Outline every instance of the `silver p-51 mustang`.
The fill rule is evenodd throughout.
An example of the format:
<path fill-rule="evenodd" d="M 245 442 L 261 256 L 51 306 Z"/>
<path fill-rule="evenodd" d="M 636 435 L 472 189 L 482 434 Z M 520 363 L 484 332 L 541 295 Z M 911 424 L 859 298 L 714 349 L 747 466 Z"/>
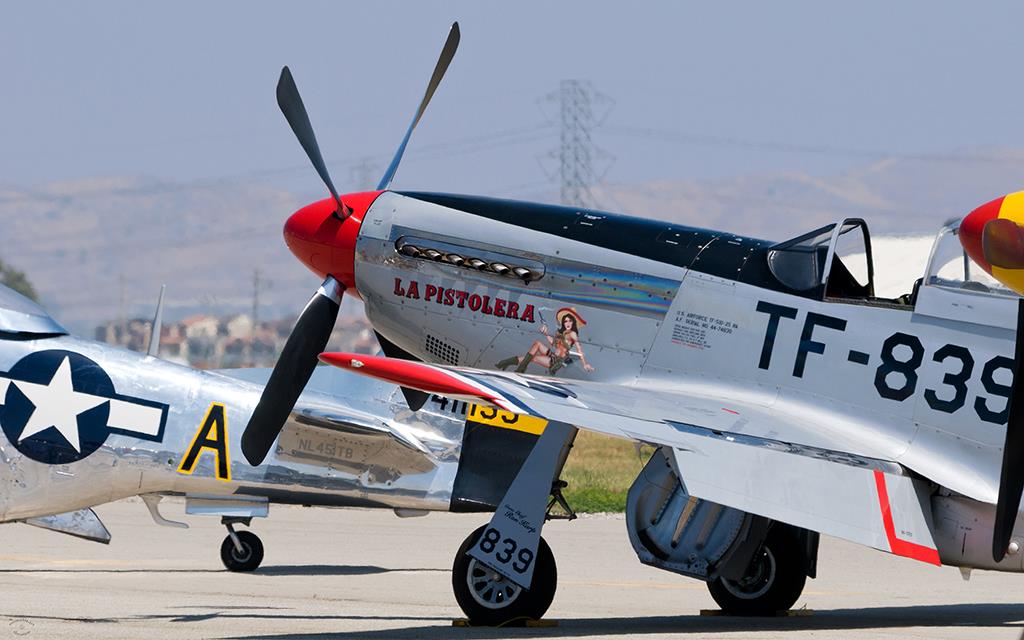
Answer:
<path fill-rule="evenodd" d="M 453 585 L 459 603 L 472 620 L 491 623 L 545 613 L 555 591 L 555 561 L 540 536 L 548 507 L 561 497 L 559 475 L 577 429 L 587 429 L 659 447 L 629 492 L 626 516 L 630 540 L 642 563 L 707 581 L 714 599 L 729 613 L 766 613 L 791 607 L 816 569 L 817 544 L 823 533 L 931 564 L 1021 572 L 1024 568 L 1024 520 L 1019 511 L 1024 470 L 1024 385 L 1013 385 L 1024 351 L 1021 300 L 973 264 L 957 239 L 957 222 L 940 232 L 926 272 L 897 299 L 875 296 L 870 236 L 864 221 L 850 218 L 779 243 L 729 233 L 568 207 L 464 195 L 392 191 L 390 185 L 408 139 L 452 57 L 459 38 L 455 25 L 416 115 L 376 191 L 339 196 L 332 185 L 290 72 L 285 69 L 278 87 L 278 102 L 332 196 L 297 211 L 284 226 L 288 248 L 325 283 L 304 310 L 241 442 L 248 461 L 261 465 L 316 359 L 403 386 L 412 408 L 431 407 L 417 391 L 443 397 L 442 410 L 509 426 L 505 438 L 534 437 L 529 453 L 488 525 L 470 534 L 454 561 Z M 321 353 L 343 294 L 359 296 L 389 358 Z"/>
<path fill-rule="evenodd" d="M 162 517 L 157 507 L 162 496 L 183 496 L 187 513 L 221 516 L 229 532 L 221 547 L 221 559 L 230 570 L 255 570 L 264 555 L 261 541 L 250 531 L 235 531 L 234 526 L 267 515 L 270 503 L 391 508 L 400 516 L 422 515 L 430 510 L 491 510 L 506 489 L 518 466 L 494 466 L 494 428 L 450 414 L 429 409 L 413 414 L 394 386 L 323 367 L 290 413 L 277 445 L 260 467 L 254 469 L 241 458 L 240 435 L 263 391 L 267 371 L 201 372 L 156 358 L 156 340 L 147 355 L 73 337 L 32 301 L 0 285 L 0 522 L 20 521 L 101 542 L 110 541 L 110 534 L 90 507 L 130 496 L 141 495 L 158 525 L 186 527 Z M 502 452 L 522 462 L 528 450 Z"/>

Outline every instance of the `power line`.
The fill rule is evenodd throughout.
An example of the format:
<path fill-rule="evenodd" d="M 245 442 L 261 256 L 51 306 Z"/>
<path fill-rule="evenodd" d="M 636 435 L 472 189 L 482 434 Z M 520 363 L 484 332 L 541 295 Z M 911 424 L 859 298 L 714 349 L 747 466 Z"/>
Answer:
<path fill-rule="evenodd" d="M 141 255 L 150 256 L 156 253 L 187 250 L 202 246 L 231 244 L 259 237 L 267 237 L 271 230 L 280 228 L 280 222 L 276 221 L 272 224 L 244 231 L 234 230 L 219 234 L 209 234 L 197 239 L 187 239 L 175 245 L 148 243 L 140 241 L 104 243 L 89 248 L 88 252 L 93 255 L 110 252 L 117 252 L 123 256 Z M 60 264 L 55 263 L 45 267 L 32 268 L 32 273 L 44 273 L 56 271 L 64 271 L 75 266 L 66 263 Z M 28 255 L 37 256 L 42 252 L 38 249 L 30 249 L 20 254 L 16 251 L 3 253 L 7 255 Z"/>
<path fill-rule="evenodd" d="M 534 191 L 543 187 L 549 187 L 553 183 L 549 178 L 543 180 L 496 187 L 487 190 L 492 197 L 513 195 L 519 193 Z"/>
<path fill-rule="evenodd" d="M 350 182 L 353 188 L 359 190 L 368 190 L 373 189 L 383 171 L 379 163 L 369 157 L 365 157 L 349 169 Z"/>
<path fill-rule="evenodd" d="M 11 203 L 43 202 L 69 205 L 72 201 L 119 196 L 147 196 L 181 192 L 216 189 L 235 184 L 243 184 L 276 177 L 312 172 L 308 164 L 287 167 L 252 171 L 214 178 L 152 184 L 137 186 L 104 188 L 73 195 L 61 195 L 35 191 L 12 196 L 0 197 L 0 205 Z M 541 123 L 530 126 L 424 145 L 406 154 L 406 162 L 462 155 L 543 139 L 554 134 L 554 127 L 549 123 Z M 329 164 L 331 169 L 352 168 L 368 163 L 390 161 L 390 154 L 377 154 Z"/>
<path fill-rule="evenodd" d="M 862 157 L 872 159 L 892 158 L 925 162 L 948 163 L 991 163 L 995 164 L 1010 163 L 1024 163 L 1024 158 L 1002 155 L 971 154 L 963 153 L 906 153 L 882 149 L 855 148 L 825 145 L 807 145 L 776 141 L 747 139 L 743 138 L 697 134 L 689 132 L 656 129 L 623 125 L 607 125 L 602 127 L 602 131 L 611 134 L 678 144 L 776 151 L 788 153 L 848 157 Z"/>

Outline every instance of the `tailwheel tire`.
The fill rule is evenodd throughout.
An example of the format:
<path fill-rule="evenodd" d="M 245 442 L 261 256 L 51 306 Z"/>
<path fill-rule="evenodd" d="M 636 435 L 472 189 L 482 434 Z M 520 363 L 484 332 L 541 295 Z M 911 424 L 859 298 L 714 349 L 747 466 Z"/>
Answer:
<path fill-rule="evenodd" d="M 756 553 L 743 577 L 737 580 L 719 578 L 708 583 L 709 593 L 726 614 L 741 616 L 770 616 L 790 609 L 797 601 L 805 585 L 806 577 L 800 542 L 791 528 L 776 526 L 769 533 L 762 549 Z"/>
<path fill-rule="evenodd" d="M 472 625 L 485 626 L 497 626 L 516 620 L 541 618 L 552 603 L 557 585 L 557 572 L 553 555 L 546 541 L 542 537 L 538 547 L 531 587 L 527 590 L 505 578 L 485 564 L 468 555 L 486 527 L 482 526 L 469 535 L 458 550 L 453 566 L 452 581 L 454 594 L 460 607 Z"/>
<path fill-rule="evenodd" d="M 230 535 L 225 538 L 221 546 L 221 558 L 224 565 L 229 571 L 246 572 L 255 570 L 262 562 L 264 554 L 263 544 L 257 535 L 248 531 L 236 532 L 242 549 L 237 549 Z"/>

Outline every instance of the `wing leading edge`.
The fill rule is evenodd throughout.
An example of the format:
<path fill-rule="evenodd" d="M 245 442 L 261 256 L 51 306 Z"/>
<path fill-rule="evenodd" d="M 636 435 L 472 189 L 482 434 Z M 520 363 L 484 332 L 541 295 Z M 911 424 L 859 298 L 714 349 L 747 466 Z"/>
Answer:
<path fill-rule="evenodd" d="M 575 425 L 579 428 L 670 448 L 687 492 L 692 496 L 928 563 L 941 564 L 931 530 L 927 486 L 895 462 L 847 447 L 847 442 L 777 416 L 760 407 L 730 401 L 725 408 L 719 400 L 683 393 L 434 365 L 357 354 L 331 353 L 320 356 L 324 362 L 372 377 L 442 395 L 487 404 L 502 410 Z M 772 439 L 751 433 L 783 433 L 787 439 Z"/>

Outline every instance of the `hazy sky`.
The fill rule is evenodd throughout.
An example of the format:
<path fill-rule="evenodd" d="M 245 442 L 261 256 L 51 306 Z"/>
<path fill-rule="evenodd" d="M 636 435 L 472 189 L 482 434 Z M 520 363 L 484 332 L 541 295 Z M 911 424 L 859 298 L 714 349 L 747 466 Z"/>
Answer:
<path fill-rule="evenodd" d="M 326 158 L 342 189 L 357 180 L 352 168 L 369 155 L 380 171 L 397 143 L 420 96 L 451 21 L 460 20 L 463 36 L 460 50 L 417 133 L 394 186 L 517 196 L 554 185 L 547 175 L 556 165 L 542 156 L 558 145 L 554 104 L 541 100 L 564 78 L 585 78 L 610 99 L 608 115 L 593 137 L 614 159 L 604 179 L 621 183 L 668 178 L 712 178 L 764 170 L 800 170 L 822 174 L 865 163 L 875 153 L 958 152 L 987 147 L 1024 147 L 1020 31 L 1022 3 L 910 2 L 531 2 L 132 2 L 6 2 L 0 9 L 0 57 L 4 71 L 0 127 L 0 185 L 31 186 L 58 179 L 129 174 L 174 181 L 263 181 L 303 194 L 319 195 L 321 187 L 275 105 L 274 88 L 281 65 L 290 64 L 310 112 Z"/>

